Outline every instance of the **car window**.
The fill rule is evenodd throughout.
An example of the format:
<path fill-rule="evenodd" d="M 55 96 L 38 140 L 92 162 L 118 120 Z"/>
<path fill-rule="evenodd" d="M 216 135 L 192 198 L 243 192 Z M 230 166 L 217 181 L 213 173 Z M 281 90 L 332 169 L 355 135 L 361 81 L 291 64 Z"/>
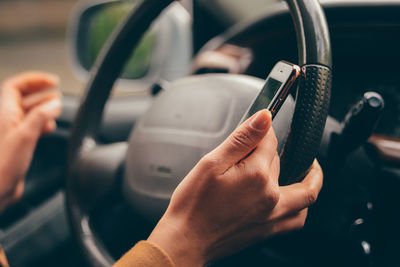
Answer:
<path fill-rule="evenodd" d="M 81 94 L 83 86 L 72 73 L 68 63 L 68 59 L 65 38 L 66 27 L 69 13 L 78 0 L 65 0 L 61 1 L 49 0 L 0 0 L 0 81 L 2 81 L 7 77 L 25 70 L 42 70 L 52 72 L 60 76 L 62 82 L 59 89 L 65 94 Z"/>

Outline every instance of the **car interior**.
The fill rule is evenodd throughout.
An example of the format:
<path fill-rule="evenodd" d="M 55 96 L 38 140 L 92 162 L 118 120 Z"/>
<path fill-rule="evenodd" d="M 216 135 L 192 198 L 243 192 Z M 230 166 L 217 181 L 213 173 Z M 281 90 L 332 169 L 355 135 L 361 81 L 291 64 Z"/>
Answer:
<path fill-rule="evenodd" d="M 330 96 L 318 96 L 327 103 L 320 135 L 308 136 L 309 140 L 319 142 L 315 152 L 324 172 L 324 185 L 317 201 L 309 210 L 306 224 L 302 230 L 274 237 L 223 259 L 208 264 L 212 266 L 400 266 L 400 232 L 399 221 L 400 189 L 400 77 L 396 62 L 400 60 L 400 0 L 321 0 L 320 4 L 325 15 L 329 36 L 315 34 L 316 47 L 304 57 L 296 34 L 301 30 L 290 7 L 291 1 L 267 0 L 234 1 L 220 0 L 154 1 L 96 0 L 92 1 L 79 1 L 69 15 L 66 43 L 71 71 L 87 88 L 79 94 L 64 94 L 62 114 L 57 121 L 57 130 L 40 138 L 26 181 L 26 188 L 22 199 L 0 214 L 0 241 L 12 266 L 109 266 L 137 242 L 146 239 L 162 214 L 175 187 L 202 156 L 215 147 L 234 129 L 258 92 L 273 66 L 279 61 L 310 63 L 308 56 L 313 52 L 328 63 L 320 65 L 329 70 L 328 79 L 316 79 L 316 87 L 326 86 L 332 74 Z M 284 146 L 290 124 L 304 85 L 293 91 L 275 119 L 280 146 Z M 316 33 L 324 32 L 324 24 L 314 24 L 315 14 L 304 22 L 303 29 L 312 24 Z M 118 46 L 125 34 L 136 47 L 132 54 L 129 44 Z M 324 54 L 324 43 L 329 43 L 331 58 Z M 142 8 L 157 19 L 153 22 L 141 12 Z M 302 136 L 292 124 L 291 136 Z M 130 20 L 137 27 L 128 30 Z M 136 23 L 145 21 L 151 28 Z M 97 252 L 104 256 L 96 258 Z"/>

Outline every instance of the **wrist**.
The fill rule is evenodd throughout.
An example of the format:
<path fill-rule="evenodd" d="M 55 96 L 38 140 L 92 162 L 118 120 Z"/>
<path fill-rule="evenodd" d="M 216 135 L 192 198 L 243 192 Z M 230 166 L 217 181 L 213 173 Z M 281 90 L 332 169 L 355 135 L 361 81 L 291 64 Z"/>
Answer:
<path fill-rule="evenodd" d="M 171 216 L 166 213 L 161 219 L 147 240 L 157 245 L 165 251 L 174 262 L 177 267 L 184 266 L 204 266 L 206 262 L 204 255 L 205 247 L 202 242 L 191 233 L 193 229 L 190 229 L 184 221 L 178 218 Z"/>

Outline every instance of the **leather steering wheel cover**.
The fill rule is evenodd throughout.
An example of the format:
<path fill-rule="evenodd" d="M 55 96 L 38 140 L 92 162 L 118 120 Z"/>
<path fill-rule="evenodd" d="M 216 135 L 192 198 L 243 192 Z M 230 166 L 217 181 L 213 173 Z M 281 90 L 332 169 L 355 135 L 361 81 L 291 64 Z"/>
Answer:
<path fill-rule="evenodd" d="M 309 168 L 312 164 L 317 154 L 319 148 L 329 109 L 331 81 L 331 70 L 327 67 L 320 65 L 306 65 L 303 66 L 296 98 L 296 104 L 289 134 L 281 155 L 281 169 L 279 181 L 281 185 L 285 185 L 295 182 L 299 182 L 306 174 Z"/>
<path fill-rule="evenodd" d="M 76 171 L 81 153 L 96 146 L 95 138 L 100 125 L 105 104 L 109 96 L 113 86 L 129 56 L 138 43 L 141 37 L 155 19 L 173 0 L 141 0 L 114 33 L 103 49 L 92 71 L 92 77 L 89 83 L 74 124 L 70 142 L 68 161 L 68 175 L 66 192 L 67 198 L 67 209 L 72 229 L 75 234 L 79 245 L 92 266 L 111 266 L 113 261 L 107 250 L 91 228 L 88 209 L 82 203 L 84 197 L 80 189 L 78 176 Z M 329 101 L 331 78 L 331 54 L 328 28 L 324 14 L 317 0 L 287 0 L 296 28 L 299 50 L 299 63 L 302 67 L 302 75 L 298 90 L 295 112 L 292 123 L 292 128 L 282 156 L 282 164 L 290 164 L 290 172 L 282 171 L 281 178 L 286 182 L 305 173 L 312 162 L 318 149 L 326 119 Z M 303 143 L 304 137 L 308 140 Z M 296 148 L 300 145 L 302 149 Z"/>
<path fill-rule="evenodd" d="M 303 1 L 293 0 L 287 0 L 288 4 L 296 30 L 296 34 L 298 46 L 299 65 L 301 66 L 301 75 L 296 97 L 296 104 L 289 134 L 281 155 L 281 163 L 280 184 L 284 185 L 301 180 L 307 172 L 318 152 L 329 109 L 331 82 L 332 78 L 331 65 L 331 48 L 328 25 L 324 13 L 320 4 L 316 1 L 307 0 Z"/>

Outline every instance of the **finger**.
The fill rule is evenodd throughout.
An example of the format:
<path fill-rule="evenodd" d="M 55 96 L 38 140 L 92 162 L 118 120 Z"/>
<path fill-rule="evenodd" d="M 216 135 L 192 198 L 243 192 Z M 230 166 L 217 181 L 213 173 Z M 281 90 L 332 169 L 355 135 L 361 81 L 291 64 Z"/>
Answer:
<path fill-rule="evenodd" d="M 297 212 L 311 205 L 315 202 L 322 187 L 323 183 L 323 173 L 321 168 L 316 159 L 309 172 L 305 178 L 302 182 L 280 187 L 280 198 L 278 203 L 271 214 L 270 218 L 273 219 L 281 218 L 286 216 Z"/>
<path fill-rule="evenodd" d="M 261 166 L 265 166 L 265 171 L 270 171 L 271 165 L 273 161 L 277 155 L 276 151 L 278 142 L 274 131 L 272 127 L 271 127 L 268 132 L 266 136 L 262 139 L 257 147 L 251 154 L 251 155 L 244 160 L 250 168 L 257 168 Z"/>
<path fill-rule="evenodd" d="M 24 192 L 25 186 L 25 182 L 24 180 L 20 180 L 17 185 L 15 189 L 12 197 L 11 202 L 13 204 L 19 201 L 22 197 Z"/>
<path fill-rule="evenodd" d="M 46 134 L 54 131 L 57 127 L 57 125 L 56 120 L 51 120 L 47 122 L 44 127 L 42 131 L 42 134 Z"/>
<path fill-rule="evenodd" d="M 25 111 L 27 111 L 33 107 L 46 101 L 48 101 L 55 98 L 61 98 L 61 96 L 59 92 L 55 89 L 51 88 L 47 89 L 45 89 L 41 91 L 30 94 L 26 96 L 22 99 L 22 106 Z"/>
<path fill-rule="evenodd" d="M 281 234 L 289 232 L 296 230 L 299 230 L 303 228 L 305 223 L 308 211 L 308 209 L 306 208 L 302 210 L 291 216 L 282 219 L 275 222 L 274 223 L 273 227 L 269 235 Z"/>
<path fill-rule="evenodd" d="M 19 129 L 23 134 L 29 133 L 30 139 L 36 141 L 39 137 L 44 129 L 47 123 L 56 119 L 60 115 L 61 111 L 61 103 L 60 99 L 53 99 L 53 100 L 43 103 L 31 109 L 24 120 L 21 124 Z"/>
<path fill-rule="evenodd" d="M 222 143 L 214 150 L 208 154 L 208 157 L 212 159 L 221 159 L 218 167 L 223 171 L 226 170 L 244 158 L 257 147 L 260 142 L 266 135 L 271 125 L 271 116 L 270 112 L 266 110 L 263 110 L 256 113 L 242 124 Z"/>
<path fill-rule="evenodd" d="M 59 78 L 55 75 L 49 73 L 37 71 L 28 71 L 30 72 L 25 72 L 14 76 L 5 81 L 5 88 L 11 88 L 19 90 L 23 94 L 27 94 L 39 91 L 43 89 L 50 88 L 57 86 L 59 82 Z"/>
<path fill-rule="evenodd" d="M 20 200 L 23 195 L 24 192 L 25 182 L 24 180 L 20 180 L 11 191 L 6 194 L 2 195 L 0 198 L 0 213 L 6 208 L 9 206 L 14 204 Z"/>

